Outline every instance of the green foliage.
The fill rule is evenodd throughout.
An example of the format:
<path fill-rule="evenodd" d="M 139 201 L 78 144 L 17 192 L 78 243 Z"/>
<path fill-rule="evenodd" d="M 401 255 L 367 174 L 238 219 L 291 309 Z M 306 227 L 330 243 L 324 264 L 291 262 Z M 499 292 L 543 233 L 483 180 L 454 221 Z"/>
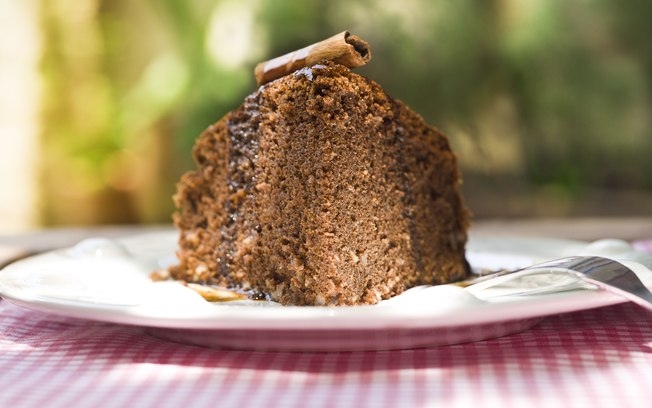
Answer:
<path fill-rule="evenodd" d="M 403 100 L 428 121 L 447 132 L 458 149 L 465 177 L 519 177 L 532 186 L 551 186 L 575 194 L 588 187 L 652 189 L 652 163 L 647 156 L 652 149 L 652 24 L 652 3 L 645 0 L 619 2 L 608 0 L 565 1 L 561 0 L 401 0 L 322 1 L 278 0 L 178 0 L 89 2 L 81 13 L 75 2 L 56 0 L 43 2 L 46 49 L 43 66 L 48 87 L 44 137 L 53 173 L 74 175 L 80 190 L 118 189 L 137 202 L 139 210 L 124 219 L 169 220 L 174 182 L 191 165 L 190 151 L 197 134 L 241 102 L 255 87 L 252 71 L 256 62 L 289 52 L 348 28 L 371 43 L 374 60 L 358 71 L 380 83 L 392 96 Z M 144 164 L 139 183 L 116 183 L 123 171 L 112 168 L 134 153 Z M 49 188 L 56 191 L 56 180 L 49 179 Z"/>

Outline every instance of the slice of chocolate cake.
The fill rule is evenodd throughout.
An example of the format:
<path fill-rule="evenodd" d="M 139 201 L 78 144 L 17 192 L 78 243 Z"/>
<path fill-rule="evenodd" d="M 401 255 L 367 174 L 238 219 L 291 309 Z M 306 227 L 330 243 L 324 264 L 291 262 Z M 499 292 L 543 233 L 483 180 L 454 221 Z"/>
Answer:
<path fill-rule="evenodd" d="M 169 270 L 175 279 L 255 290 L 285 305 L 340 305 L 373 304 L 419 284 L 440 284 L 462 279 L 469 273 L 464 253 L 469 219 L 460 194 L 460 173 L 446 137 L 399 101 L 390 98 L 377 83 L 351 72 L 347 67 L 331 62 L 320 62 L 263 85 L 238 108 L 207 129 L 197 140 L 193 153 L 199 168 L 182 176 L 175 199 L 178 210 L 173 219 L 180 232 L 179 264 Z"/>

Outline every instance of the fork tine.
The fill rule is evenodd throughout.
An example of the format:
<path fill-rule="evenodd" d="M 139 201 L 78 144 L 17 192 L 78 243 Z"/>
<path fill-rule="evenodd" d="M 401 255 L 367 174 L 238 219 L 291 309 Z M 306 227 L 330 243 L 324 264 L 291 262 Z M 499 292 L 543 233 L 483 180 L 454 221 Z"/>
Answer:
<path fill-rule="evenodd" d="M 472 288 L 473 291 L 478 291 L 507 282 L 523 276 L 542 274 L 564 274 L 575 277 L 580 281 L 594 285 L 603 290 L 616 294 L 636 303 L 652 312 L 652 294 L 633 271 L 625 265 L 613 259 L 594 256 L 575 256 L 550 261 L 513 271 L 504 271 L 480 277 L 468 282 L 467 288 Z M 532 290 L 528 293 L 520 293 L 520 295 L 533 294 Z"/>

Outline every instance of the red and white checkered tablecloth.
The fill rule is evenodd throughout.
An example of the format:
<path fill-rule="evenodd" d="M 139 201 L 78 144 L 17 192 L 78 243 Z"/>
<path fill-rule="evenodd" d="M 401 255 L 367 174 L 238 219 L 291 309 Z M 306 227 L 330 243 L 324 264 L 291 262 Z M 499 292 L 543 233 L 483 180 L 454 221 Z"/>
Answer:
<path fill-rule="evenodd" d="M 23 309 L 3 300 L 0 305 L 0 407 L 69 407 L 73 406 L 106 407 L 142 406 L 170 407 L 235 406 L 357 406 L 421 406 L 582 407 L 649 406 L 652 399 L 652 316 L 636 306 L 627 304 L 551 317 L 528 331 L 506 337 L 466 344 L 426 349 L 378 352 L 292 353 L 216 350 L 167 342 L 145 335 L 141 328 L 59 317 Z"/>
<path fill-rule="evenodd" d="M 652 314 L 630 303 L 549 317 L 527 331 L 500 338 L 459 345 L 399 351 L 306 353 L 218 350 L 168 342 L 146 335 L 143 328 L 62 317 L 24 309 L 2 300 L 0 304 L 0 407 L 237 407 L 329 407 L 333 406 L 410 407 L 647 407 L 652 406 Z"/>

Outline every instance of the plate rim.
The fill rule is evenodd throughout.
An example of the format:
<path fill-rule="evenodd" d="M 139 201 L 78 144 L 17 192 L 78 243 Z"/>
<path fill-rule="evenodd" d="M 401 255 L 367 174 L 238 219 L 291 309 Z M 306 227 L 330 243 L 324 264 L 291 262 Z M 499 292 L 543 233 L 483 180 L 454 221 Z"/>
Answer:
<path fill-rule="evenodd" d="M 167 309 L 152 310 L 152 306 L 131 306 L 97 303 L 76 300 L 44 298 L 9 288 L 4 281 L 4 273 L 37 261 L 61 250 L 54 250 L 26 258 L 13 263 L 0 270 L 0 295 L 7 300 L 22 307 L 63 316 L 106 322 L 158 328 L 217 330 L 362 330 L 397 328 L 420 328 L 453 327 L 534 318 L 610 305 L 625 302 L 622 298 L 600 291 L 584 290 L 527 298 L 524 302 L 492 303 L 482 303 L 482 313 L 474 315 L 466 309 L 454 317 L 433 311 L 399 311 L 377 305 L 365 306 L 296 306 L 256 307 L 231 304 L 225 305 L 207 304 L 202 311 L 191 316 L 174 313 Z M 559 246 L 574 245 L 579 248 L 589 243 L 583 241 L 542 237 L 526 237 L 513 235 L 481 237 L 470 232 L 469 246 L 473 246 L 478 239 L 494 239 L 505 243 L 509 241 L 515 242 L 546 243 Z M 178 233 L 172 230 L 150 232 L 114 239 L 132 251 L 134 242 L 155 236 L 160 243 L 161 238 L 169 239 Z M 519 308 L 513 305 L 524 304 L 539 307 Z M 447 284 L 440 287 L 449 287 L 455 284 Z"/>

